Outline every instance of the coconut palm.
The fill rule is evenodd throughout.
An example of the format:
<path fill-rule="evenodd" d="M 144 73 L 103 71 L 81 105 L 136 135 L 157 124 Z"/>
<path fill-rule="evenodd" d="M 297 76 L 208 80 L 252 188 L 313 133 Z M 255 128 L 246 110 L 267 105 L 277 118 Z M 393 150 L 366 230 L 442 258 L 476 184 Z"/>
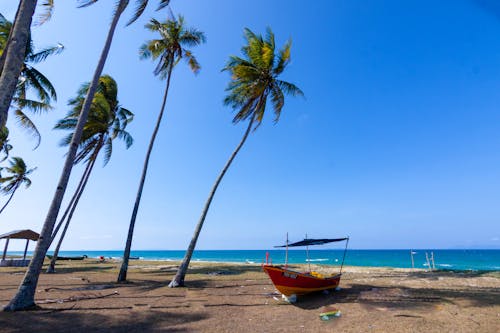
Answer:
<path fill-rule="evenodd" d="M 25 58 L 26 45 L 29 39 L 30 29 L 32 18 L 38 0 L 20 0 L 15 19 L 15 23 L 6 43 L 5 50 L 0 58 L 0 129 L 5 126 L 11 102 L 16 90 L 16 86 L 21 70 L 22 65 Z"/>
<path fill-rule="evenodd" d="M 6 125 L 9 108 L 16 89 L 17 79 L 21 70 L 22 62 L 25 56 L 25 51 L 24 47 L 29 39 L 32 17 L 35 11 L 37 0 L 20 0 L 15 18 L 15 28 L 7 33 L 4 46 L 2 45 L 5 52 L 0 52 L 0 128 Z M 42 24 L 51 17 L 52 11 L 54 5 L 53 0 L 46 0 L 41 3 L 44 9 L 37 23 Z"/>
<path fill-rule="evenodd" d="M 43 49 L 35 52 L 34 44 L 30 36 L 26 45 L 25 60 L 24 60 L 16 89 L 11 105 L 14 110 L 18 123 L 32 135 L 37 141 L 35 148 L 39 145 L 41 137 L 39 132 L 35 125 L 23 110 L 28 110 L 34 113 L 38 113 L 52 109 L 51 102 L 57 100 L 56 92 L 52 84 L 43 74 L 32 66 L 44 60 L 48 57 L 59 53 L 65 48 L 60 44 Z M 8 35 L 12 28 L 12 23 L 7 20 L 4 16 L 0 14 L 0 52 L 3 52 L 6 44 Z M 38 96 L 38 100 L 29 99 L 27 93 L 30 89 Z"/>
<path fill-rule="evenodd" d="M 290 61 L 291 42 L 287 42 L 279 52 L 275 55 L 275 42 L 273 33 L 268 27 L 265 39 L 245 28 L 245 37 L 248 43 L 242 48 L 243 58 L 231 56 L 224 70 L 230 72 L 231 80 L 226 89 L 229 93 L 223 102 L 237 111 L 232 123 L 237 123 L 241 121 L 249 121 L 243 137 L 218 176 L 210 192 L 183 260 L 169 287 L 183 286 L 186 273 L 201 230 L 214 195 L 223 177 L 234 159 L 246 140 L 251 130 L 256 128 L 261 124 L 266 108 L 266 104 L 269 98 L 272 105 L 276 122 L 278 121 L 283 107 L 285 94 L 296 96 L 303 96 L 302 91 L 293 84 L 278 79 Z"/>
<path fill-rule="evenodd" d="M 27 189 L 31 184 L 31 180 L 27 176 L 33 172 L 37 168 L 28 169 L 23 159 L 19 157 L 13 157 L 10 163 L 10 167 L 5 167 L 1 169 L 6 171 L 11 175 L 9 176 L 0 178 L 0 183 L 2 186 L 0 190 L 6 195 L 10 195 L 7 201 L 4 205 L 0 210 L 0 215 L 10 202 L 19 187 L 24 184 Z"/>
<path fill-rule="evenodd" d="M 164 112 L 173 68 L 178 64 L 181 59 L 185 59 L 193 72 L 197 73 L 200 67 L 192 52 L 186 48 L 196 46 L 205 42 L 205 38 L 204 33 L 193 28 L 189 28 L 185 26 L 184 18 L 180 16 L 176 18 L 172 16 L 171 18 L 161 23 L 153 18 L 146 26 L 147 29 L 160 35 L 160 38 L 151 40 L 141 46 L 140 51 L 141 58 L 146 59 L 159 60 L 153 73 L 162 79 L 166 79 L 166 85 L 162 103 L 155 127 L 152 134 L 146 155 L 134 206 L 130 222 L 121 268 L 118 277 L 118 282 L 126 281 L 127 272 L 134 228 L 144 185 L 150 156 L 153 148 L 154 143 Z"/>
<path fill-rule="evenodd" d="M 74 212 L 87 183 L 96 160 L 102 148 L 104 148 L 104 166 L 109 162 L 113 149 L 113 140 L 117 138 L 124 140 L 127 149 L 132 145 L 133 139 L 129 133 L 125 130 L 127 126 L 133 119 L 133 113 L 119 105 L 117 98 L 118 89 L 115 81 L 110 75 L 106 75 L 100 77 L 99 86 L 91 106 L 87 122 L 84 127 L 80 147 L 75 160 L 75 164 L 84 161 L 86 167 L 73 197 L 58 225 L 60 228 L 67 214 L 67 219 L 50 264 L 47 270 L 48 274 L 54 272 L 58 253 Z M 72 109 L 65 118 L 61 120 L 56 124 L 55 129 L 74 130 L 89 84 L 85 84 L 80 89 L 76 98 L 68 102 Z M 73 134 L 69 133 L 61 142 L 61 146 L 66 146 L 70 143 Z M 52 236 L 53 239 L 59 228 L 56 229 Z"/>
<path fill-rule="evenodd" d="M 108 55 L 116 27 L 121 15 L 129 3 L 129 0 L 118 0 L 116 3 L 114 13 L 101 54 L 83 104 L 72 138 L 60 178 L 40 234 L 40 238 L 37 242 L 34 253 L 27 270 L 18 290 L 7 306 L 3 310 L 8 311 L 26 310 L 35 307 L 34 296 L 39 276 L 52 234 L 57 217 L 69 179 L 82 135 L 83 127 L 87 120 L 90 107 L 98 86 L 98 82 Z M 149 0 L 136 0 L 137 7 L 129 24 L 136 20 L 143 12 Z M 95 3 L 99 0 L 80 0 L 80 7 L 85 7 Z M 159 0 L 160 4 L 159 9 L 167 6 L 170 0 Z M 0 79 L 0 91 L 2 88 L 2 83 Z M 2 101 L 0 98 L 0 105 Z"/>

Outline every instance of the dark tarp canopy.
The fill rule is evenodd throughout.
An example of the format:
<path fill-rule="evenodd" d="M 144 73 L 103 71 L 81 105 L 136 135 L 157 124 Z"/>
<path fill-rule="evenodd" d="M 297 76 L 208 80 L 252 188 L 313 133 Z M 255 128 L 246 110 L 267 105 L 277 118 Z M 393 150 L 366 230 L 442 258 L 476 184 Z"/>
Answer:
<path fill-rule="evenodd" d="M 39 237 L 39 234 L 31 230 L 27 229 L 23 230 L 17 230 L 13 231 L 0 235 L 0 239 L 25 239 L 35 241 L 37 241 Z"/>
<path fill-rule="evenodd" d="M 348 236 L 344 238 L 328 239 L 307 239 L 307 238 L 301 241 L 293 243 L 287 245 L 275 246 L 276 247 L 293 247 L 304 246 L 317 245 L 321 245 L 333 242 L 337 242 L 341 241 L 348 240 Z"/>

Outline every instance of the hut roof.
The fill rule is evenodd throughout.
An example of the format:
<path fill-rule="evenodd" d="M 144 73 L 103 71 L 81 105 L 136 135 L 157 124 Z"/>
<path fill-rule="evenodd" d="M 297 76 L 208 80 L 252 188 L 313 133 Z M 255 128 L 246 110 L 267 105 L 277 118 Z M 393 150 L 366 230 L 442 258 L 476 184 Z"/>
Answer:
<path fill-rule="evenodd" d="M 17 230 L 13 231 L 0 235 L 0 239 L 10 238 L 13 239 L 27 239 L 31 240 L 36 241 L 38 240 L 40 235 L 37 233 L 31 230 L 27 229 L 23 230 Z"/>

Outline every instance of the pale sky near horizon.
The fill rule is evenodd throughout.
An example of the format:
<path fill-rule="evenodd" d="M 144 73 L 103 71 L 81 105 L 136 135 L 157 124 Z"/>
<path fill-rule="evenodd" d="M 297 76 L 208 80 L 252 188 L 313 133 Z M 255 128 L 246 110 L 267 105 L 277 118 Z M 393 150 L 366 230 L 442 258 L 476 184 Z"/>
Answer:
<path fill-rule="evenodd" d="M 232 125 L 232 111 L 222 105 L 229 74 L 220 71 L 230 55 L 240 55 L 244 26 L 263 34 L 268 25 L 274 30 L 279 47 L 292 38 L 292 61 L 282 78 L 300 86 L 307 98 L 287 98 L 280 121 L 274 125 L 270 108 L 263 125 L 250 137 L 219 187 L 198 242 L 198 249 L 266 249 L 282 242 L 287 231 L 291 238 L 351 236 L 350 247 L 361 249 L 400 248 L 500 248 L 500 33 L 500 6 L 491 0 L 423 1 L 297 1 L 171 0 L 173 13 L 183 15 L 188 25 L 206 32 L 207 44 L 193 49 L 203 69 L 196 77 L 181 62 L 174 72 L 165 117 L 154 149 L 136 225 L 133 249 L 186 249 L 214 179 L 243 135 L 245 124 Z M 128 129 L 136 141 L 128 151 L 121 142 L 115 142 L 111 162 L 104 168 L 99 160 L 72 222 L 63 250 L 123 249 L 145 152 L 161 103 L 164 83 L 152 75 L 154 63 L 138 59 L 138 47 L 146 40 L 156 37 L 142 27 L 152 17 L 164 21 L 169 11 L 154 12 L 156 1 L 151 0 L 147 12 L 133 25 L 126 27 L 134 2 L 121 18 L 104 72 L 117 79 L 120 104 L 135 113 L 135 119 Z M 36 66 L 55 86 L 59 97 L 52 112 L 32 118 L 42 133 L 42 146 L 33 151 L 34 142 L 9 117 L 13 155 L 23 157 L 28 165 L 39 168 L 31 176 L 33 187 L 19 190 L 0 218 L 0 233 L 27 228 L 40 232 L 61 171 L 66 150 L 57 145 L 65 133 L 52 130 L 55 122 L 67 113 L 67 103 L 82 83 L 90 80 L 100 53 L 116 1 L 101 1 L 90 7 L 77 10 L 75 1 L 57 1 L 52 19 L 32 32 L 37 48 L 63 43 L 65 51 Z M 12 21 L 18 1 L 0 0 L 0 12 Z M 83 169 L 75 167 L 64 202 L 68 201 Z M 21 250 L 25 243 L 11 241 L 10 250 Z"/>

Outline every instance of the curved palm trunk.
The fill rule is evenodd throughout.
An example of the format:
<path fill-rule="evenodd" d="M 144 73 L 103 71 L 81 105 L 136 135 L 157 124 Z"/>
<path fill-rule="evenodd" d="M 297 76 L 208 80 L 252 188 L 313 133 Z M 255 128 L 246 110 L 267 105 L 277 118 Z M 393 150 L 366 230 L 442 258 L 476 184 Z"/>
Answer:
<path fill-rule="evenodd" d="M 38 241 L 29 266 L 17 292 L 3 311 L 14 311 L 30 309 L 36 307 L 34 300 L 34 296 L 39 276 L 48 247 L 52 233 L 71 172 L 83 129 L 84 124 L 86 123 L 90 107 L 98 85 L 98 81 L 106 60 L 117 24 L 122 13 L 128 3 L 128 0 L 120 0 L 108 32 L 107 38 L 86 97 L 75 130 L 66 159 L 62 173 L 46 218 Z"/>
<path fill-rule="evenodd" d="M 139 186 L 130 222 L 122 263 L 118 277 L 116 282 L 122 282 L 126 281 L 130 253 L 135 223 L 141 198 L 147 172 L 150 156 L 153 148 L 154 142 L 160 126 L 161 121 L 163 116 L 167 98 L 173 66 L 171 65 L 168 72 L 166 85 L 161 108 L 149 145 L 145 159 Z"/>
<path fill-rule="evenodd" d="M 246 140 L 252 128 L 254 117 L 252 117 L 241 141 L 231 155 L 215 182 L 203 209 L 201 216 L 197 225 L 190 243 L 183 260 L 175 276 L 169 284 L 168 286 L 172 288 L 177 287 L 184 286 L 184 281 L 186 273 L 200 233 L 208 211 L 210 207 L 212 200 L 219 185 L 226 172 Z"/>
<path fill-rule="evenodd" d="M 48 247 L 49 249 L 51 245 L 55 239 L 57 235 L 57 234 L 74 204 L 75 201 L 82 188 L 83 183 L 84 183 L 86 178 L 86 174 L 88 173 L 90 168 L 90 164 L 89 163 L 86 167 L 78 185 L 62 217 L 56 226 L 51 236 L 50 242 Z"/>
<path fill-rule="evenodd" d="M 15 193 L 19 186 L 17 185 L 16 184 L 15 188 L 7 201 L 3 207 L 1 208 L 0 213 L 0 215 L 7 206 L 13 197 Z"/>
<path fill-rule="evenodd" d="M 49 273 L 55 273 L 55 266 L 57 259 L 58 254 L 66 233 L 73 215 L 75 211 L 79 201 L 87 183 L 94 165 L 96 160 L 95 156 L 89 164 L 87 169 L 82 177 L 83 182 L 81 187 L 76 197 L 74 202 L 71 207 L 71 209 L 64 227 L 57 245 L 54 251 L 54 253 L 48 268 L 46 272 Z"/>
<path fill-rule="evenodd" d="M 0 76 L 0 128 L 4 127 L 6 123 L 8 115 L 8 111 L 13 97 L 21 70 L 23 62 L 25 58 L 26 45 L 28 41 L 32 19 L 37 2 L 37 0 L 20 0 L 15 22 L 13 24 L 9 40 L 7 42 L 8 48 L 4 49 L 5 56 L 2 69 Z"/>

